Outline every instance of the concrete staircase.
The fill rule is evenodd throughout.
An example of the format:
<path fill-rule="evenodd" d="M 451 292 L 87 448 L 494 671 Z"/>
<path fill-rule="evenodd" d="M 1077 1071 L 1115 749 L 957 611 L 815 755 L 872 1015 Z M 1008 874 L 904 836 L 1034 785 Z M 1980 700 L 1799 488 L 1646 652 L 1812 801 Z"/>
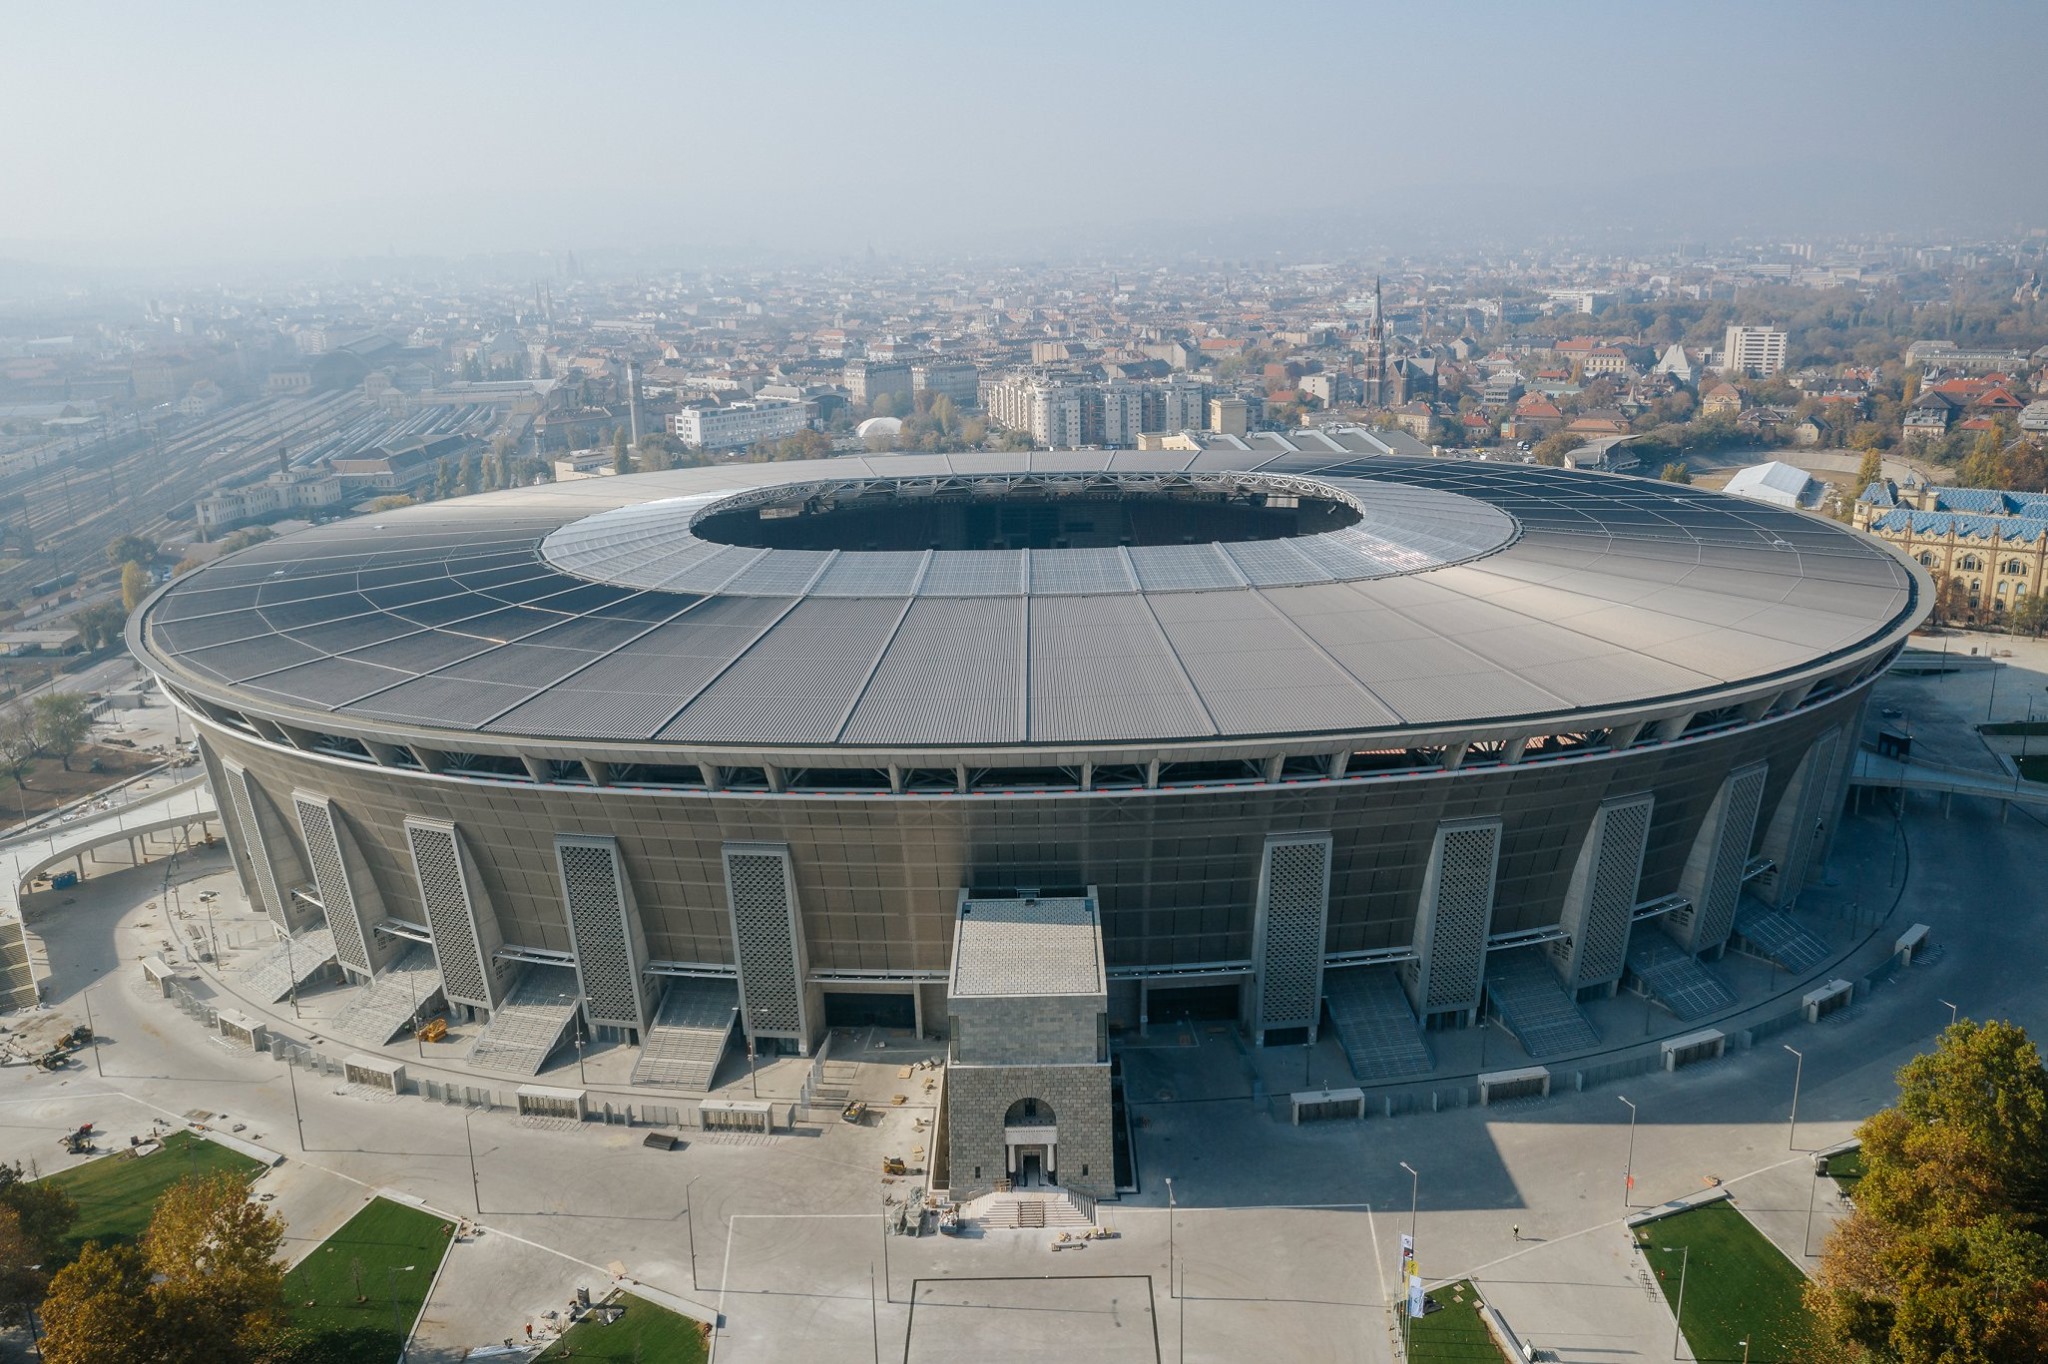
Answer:
<path fill-rule="evenodd" d="M 249 967 L 239 980 L 231 980 L 230 989 L 265 1003 L 273 1003 L 284 998 L 336 959 L 332 933 L 325 926 L 301 930 L 295 938 L 281 938 Z"/>
<path fill-rule="evenodd" d="M 961 1208 L 961 1219 L 994 1229 L 1032 1229 L 1083 1230 L 1094 1226 L 1092 1201 L 1056 1187 L 988 1194 L 970 1201 Z"/>
<path fill-rule="evenodd" d="M 695 1091 L 709 1091 L 737 1020 L 738 993 L 735 981 L 684 979 L 670 983 L 644 1036 L 631 1078 L 633 1084 L 659 1085 Z"/>

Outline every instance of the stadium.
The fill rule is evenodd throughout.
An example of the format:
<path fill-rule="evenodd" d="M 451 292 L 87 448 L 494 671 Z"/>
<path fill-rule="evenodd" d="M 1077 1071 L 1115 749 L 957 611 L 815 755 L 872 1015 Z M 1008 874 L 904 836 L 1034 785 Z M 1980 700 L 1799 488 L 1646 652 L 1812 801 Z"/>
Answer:
<path fill-rule="evenodd" d="M 1225 440 L 1199 449 L 864 457 L 585 479 L 358 517 L 265 542 L 174 581 L 131 619 L 130 645 L 194 722 L 243 887 L 292 944 L 280 990 L 324 967 L 360 989 L 336 1030 L 379 1047 L 430 1007 L 485 1021 L 469 1064 L 531 1076 L 581 1027 L 640 1050 L 635 1081 L 705 1090 L 734 1029 L 750 1048 L 808 1053 L 831 1025 L 874 1022 L 948 1036 L 954 1190 L 1032 1173 L 1087 1192 L 1109 1187 L 1109 1036 L 1180 1016 L 1235 1020 L 1256 1043 L 1299 1042 L 1335 1027 L 1363 1083 L 1428 1068 L 1422 1032 L 1497 1017 L 1534 1057 L 1598 1043 L 1576 1004 L 1628 984 L 1683 1019 L 1727 1001 L 1711 964 L 1734 936 L 1782 943 L 1800 931 L 1785 913 L 1827 854 L 1869 688 L 1928 608 L 1926 574 L 1880 543 L 1810 517 L 1660 482 L 1526 466 L 1402 457 L 1362 430 Z"/>

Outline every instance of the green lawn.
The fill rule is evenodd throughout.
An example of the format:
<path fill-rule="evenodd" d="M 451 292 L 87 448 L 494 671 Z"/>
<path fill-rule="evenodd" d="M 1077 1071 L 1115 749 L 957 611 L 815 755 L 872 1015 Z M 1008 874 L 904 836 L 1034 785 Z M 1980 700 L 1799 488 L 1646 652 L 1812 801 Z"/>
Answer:
<path fill-rule="evenodd" d="M 1740 1361 L 1744 1355 L 1743 1339 L 1751 1340 L 1749 1358 L 1757 1364 L 1796 1360 L 1809 1323 L 1800 1297 L 1806 1279 L 1801 1271 L 1747 1221 L 1732 1203 L 1724 1200 L 1646 1224 L 1637 1230 L 1639 1247 L 1674 1310 L 1680 1285 L 1683 1257 L 1676 1248 L 1690 1247 L 1689 1268 L 1686 1272 L 1682 1328 L 1696 1360 Z"/>
<path fill-rule="evenodd" d="M 308 1337 L 290 1356 L 292 1364 L 339 1364 L 396 1359 L 452 1239 L 453 1226 L 439 1216 L 405 1204 L 374 1199 L 286 1275 L 285 1296 L 295 1326 Z M 358 1302 L 352 1261 L 361 1261 L 363 1302 Z"/>
<path fill-rule="evenodd" d="M 625 1307 L 624 1315 L 608 1327 L 588 1318 L 573 1327 L 541 1356 L 537 1364 L 570 1359 L 638 1364 L 700 1364 L 707 1356 L 699 1323 L 630 1295 L 621 1293 L 614 1300 Z M 634 1353 L 636 1345 L 642 1348 L 638 1357 Z M 1498 1364 L 1497 1358 L 1487 1364 Z"/>
<path fill-rule="evenodd" d="M 1845 1194 L 1854 1195 L 1856 1185 L 1864 1174 L 1864 1164 L 1860 1147 L 1850 1151 L 1835 1154 L 1828 1156 L 1829 1177 L 1834 1180 Z"/>
<path fill-rule="evenodd" d="M 162 1150 L 136 1160 L 124 1153 L 89 1162 L 49 1176 L 47 1182 L 66 1191 L 79 1207 L 79 1216 L 68 1239 L 74 1250 L 92 1240 L 107 1244 L 134 1241 L 146 1228 L 158 1199 L 168 1188 L 190 1174 L 206 1175 L 225 1170 L 251 1179 L 264 1168 L 259 1162 L 182 1129 L 167 1136 Z"/>
<path fill-rule="evenodd" d="M 1469 1281 L 1459 1281 L 1429 1290 L 1429 1296 L 1442 1308 L 1422 1318 L 1406 1321 L 1412 1333 L 1410 1357 L 1420 1364 L 1504 1364 L 1504 1358 L 1478 1312 L 1479 1294 Z"/>

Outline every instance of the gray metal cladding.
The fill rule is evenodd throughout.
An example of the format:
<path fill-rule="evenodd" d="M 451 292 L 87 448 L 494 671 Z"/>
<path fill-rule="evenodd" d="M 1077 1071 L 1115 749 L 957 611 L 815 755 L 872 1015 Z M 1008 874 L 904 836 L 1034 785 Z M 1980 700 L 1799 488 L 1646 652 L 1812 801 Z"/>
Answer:
<path fill-rule="evenodd" d="M 1733 926 L 1768 773 L 1768 765 L 1759 761 L 1728 774 L 1702 822 L 1680 882 L 1680 891 L 1691 903 L 1689 908 L 1663 917 L 1668 929 L 1687 951 L 1700 954 L 1723 946 Z"/>
<path fill-rule="evenodd" d="M 802 932 L 788 848 L 784 845 L 729 843 L 723 849 L 726 886 L 740 986 L 742 1021 L 749 1038 L 764 1036 L 796 1039 L 808 1046 L 809 1034 L 804 985 L 805 967 Z"/>
<path fill-rule="evenodd" d="M 1832 729 L 1820 735 L 1804 755 L 1780 800 L 1764 837 L 1761 852 L 1775 867 L 1756 887 L 1758 894 L 1777 908 L 1791 908 L 1806 883 L 1813 856 L 1831 814 L 1838 806 L 1840 793 L 1835 786 L 1836 755 L 1841 736 L 1840 729 Z"/>
<path fill-rule="evenodd" d="M 1608 800 L 1601 805 L 1581 847 L 1560 924 L 1569 937 L 1551 948 L 1567 988 L 1577 990 L 1618 980 L 1623 972 L 1635 905 L 1641 900 L 1640 886 L 1655 797 L 1645 794 Z"/>
<path fill-rule="evenodd" d="M 1313 1041 L 1320 1016 L 1324 951 L 1329 902 L 1332 839 L 1328 834 L 1267 836 L 1261 860 L 1255 914 L 1256 1028 L 1262 1043 L 1265 1031 L 1283 1028 L 1307 1028 Z"/>
<path fill-rule="evenodd" d="M 1479 1006 L 1503 826 L 1500 819 L 1448 822 L 1437 828 L 1417 916 L 1414 940 L 1417 959 L 1404 964 L 1404 978 L 1419 1014 L 1471 1011 Z"/>
<path fill-rule="evenodd" d="M 502 996 L 502 982 L 493 956 L 499 944 L 496 920 L 456 827 L 446 822 L 407 818 L 403 825 L 446 996 L 451 1002 L 495 1010 Z"/>
<path fill-rule="evenodd" d="M 838 738 L 852 744 L 881 743 L 919 725 L 935 743 L 1018 743 L 1026 737 L 1023 677 L 1026 602 L 1012 598 L 920 598 L 914 602 Z"/>
<path fill-rule="evenodd" d="M 563 901 L 576 960 L 579 988 L 592 1024 L 645 1030 L 648 1004 L 644 970 L 646 955 L 639 915 L 616 840 L 605 836 L 558 835 L 554 843 Z"/>
<path fill-rule="evenodd" d="M 526 489 L 382 516 L 340 534 L 322 528 L 248 551 L 183 578 L 153 604 L 140 625 L 149 651 L 194 679 L 245 692 L 253 709 L 292 707 L 359 719 L 511 735 L 774 745 L 842 741 L 892 747 L 985 742 L 1145 742 L 1507 720 L 1711 693 L 1879 644 L 1917 611 L 1915 578 L 1885 547 L 1795 515 L 1713 496 L 1558 471 L 1350 454 L 1378 448 L 1357 432 L 1187 452 L 999 454 L 711 468 L 604 481 L 606 489 Z M 1285 539 L 1089 548 L 861 552 L 720 545 L 693 537 L 690 518 L 724 496 L 772 486 L 859 483 L 884 473 L 941 497 L 961 494 L 951 476 L 1021 478 L 1019 496 L 1045 501 L 1117 483 L 1122 495 L 1177 486 L 1264 497 L 1311 477 L 1353 504 L 1357 523 Z M 930 603 L 980 598 L 1021 601 L 1015 641 L 990 641 L 1015 676 L 959 671 L 993 692 L 932 708 L 863 701 L 867 673 L 904 697 L 892 658 L 931 658 L 949 639 L 921 637 Z M 843 652 L 821 656 L 817 607 L 846 602 Z M 1246 613 L 1247 588 L 1297 624 L 1313 648 Z M 918 604 L 886 640 L 856 636 L 903 600 Z M 1011 695 L 1027 699 L 1021 730 L 1007 728 Z M 1260 648 L 1231 646 L 1238 630 L 1259 634 Z"/>
<path fill-rule="evenodd" d="M 757 743 L 832 742 L 904 615 L 908 601 L 857 599 L 833 601 L 801 601 L 774 629 L 695 698 L 658 736 L 672 742 Z"/>
<path fill-rule="evenodd" d="M 227 796 L 235 821 L 244 838 L 244 851 L 253 874 L 257 905 L 281 931 L 294 928 L 293 905 L 290 894 L 295 883 L 291 878 L 292 867 L 284 862 L 289 850 L 282 845 L 267 809 L 267 798 L 245 766 L 231 762 L 223 764 Z"/>
<path fill-rule="evenodd" d="M 1217 732 L 1143 598 L 1134 596 L 1031 598 L 1030 603 L 1029 699 L 1032 742 L 1053 742 L 1104 739 L 1137 726 L 1184 734 L 1212 734 Z"/>
<path fill-rule="evenodd" d="M 367 924 L 359 907 L 346 864 L 336 812 L 326 798 L 294 790 L 292 801 L 308 852 L 311 869 L 340 963 L 365 977 L 374 971 L 369 945 L 372 926 Z"/>

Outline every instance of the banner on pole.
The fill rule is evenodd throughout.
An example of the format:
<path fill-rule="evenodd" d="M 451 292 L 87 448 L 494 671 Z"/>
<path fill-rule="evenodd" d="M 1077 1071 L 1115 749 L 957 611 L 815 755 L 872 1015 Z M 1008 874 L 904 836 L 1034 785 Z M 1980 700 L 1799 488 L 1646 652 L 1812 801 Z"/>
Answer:
<path fill-rule="evenodd" d="M 1422 1278 L 1417 1274 L 1411 1274 L 1409 1279 L 1408 1302 L 1408 1316 L 1419 1319 L 1424 1316 L 1424 1308 L 1425 1298 Z"/>

